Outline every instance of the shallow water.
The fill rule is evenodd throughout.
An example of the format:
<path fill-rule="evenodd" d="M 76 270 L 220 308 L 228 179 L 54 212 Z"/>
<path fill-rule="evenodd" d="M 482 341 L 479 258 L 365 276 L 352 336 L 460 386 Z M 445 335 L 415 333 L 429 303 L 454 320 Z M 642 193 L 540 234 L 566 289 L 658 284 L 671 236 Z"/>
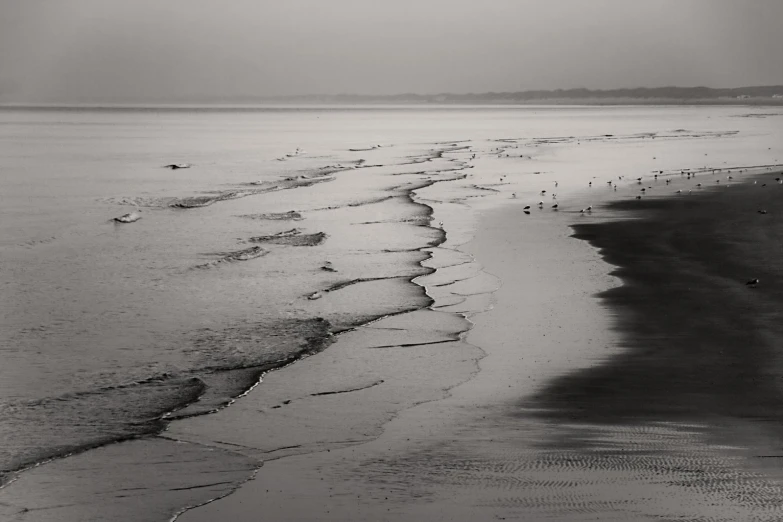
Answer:
<path fill-rule="evenodd" d="M 538 108 L 276 109 L 242 112 L 68 111 L 0 111 L 0 173 L 3 179 L 0 218 L 1 353 L 0 382 L 0 470 L 6 473 L 89 446 L 159 431 L 170 420 L 218 409 L 256 383 L 261 372 L 329 347 L 335 335 L 377 318 L 427 307 L 461 318 L 488 308 L 493 279 L 476 277 L 480 267 L 451 250 L 470 239 L 478 211 L 515 199 L 534 206 L 542 198 L 548 212 L 556 180 L 561 211 L 571 212 L 590 201 L 590 189 L 606 198 L 606 181 L 631 173 L 778 163 L 780 117 L 740 118 L 746 108 Z M 444 317 L 434 334 L 414 336 L 413 343 L 455 339 L 470 325 Z M 155 507 L 157 517 L 198 501 L 178 498 Z M 131 224 L 116 224 L 111 218 L 139 209 L 143 219 Z M 253 463 L 241 461 L 226 488 L 245 478 Z M 623 195 L 637 189 L 631 180 L 617 180 Z M 192 168 L 169 170 L 162 165 L 191 162 Z M 203 469 L 210 469 L 210 455 L 200 455 Z M 288 231 L 290 240 L 273 239 Z"/>

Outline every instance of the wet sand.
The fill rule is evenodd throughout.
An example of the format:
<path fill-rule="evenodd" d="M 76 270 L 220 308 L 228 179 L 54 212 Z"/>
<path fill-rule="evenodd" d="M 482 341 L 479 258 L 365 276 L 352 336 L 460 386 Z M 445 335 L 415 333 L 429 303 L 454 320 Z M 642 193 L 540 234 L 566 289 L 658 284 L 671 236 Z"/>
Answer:
<path fill-rule="evenodd" d="M 520 425 L 512 415 L 519 397 L 540 388 L 551 377 L 586 365 L 612 351 L 605 312 L 594 305 L 594 294 L 609 287 L 615 279 L 606 275 L 599 254 L 589 244 L 572 238 L 567 224 L 574 216 L 547 212 L 525 217 L 519 205 L 485 213 L 473 241 L 459 248 L 480 260 L 484 272 L 502 280 L 502 286 L 492 294 L 492 310 L 470 316 L 475 325 L 467 335 L 461 358 L 463 362 L 463 383 L 451 389 L 447 398 L 419 395 L 425 402 L 394 415 L 374 440 L 314 452 L 266 461 L 254 479 L 230 496 L 184 514 L 177 520 L 192 521 L 224 519 L 255 520 L 260 513 L 272 520 L 477 520 L 510 514 L 509 499 L 525 492 L 512 489 L 523 479 L 526 463 L 537 450 L 530 445 L 524 422 Z M 411 388 L 421 387 L 420 378 L 435 385 L 460 366 L 427 363 L 425 357 L 430 348 L 421 346 L 409 348 L 421 354 L 417 365 L 429 375 L 409 372 L 396 382 L 384 381 L 386 400 L 396 397 L 397 408 Z M 342 426 L 350 426 L 358 404 L 365 400 L 364 408 L 383 408 L 383 402 L 364 395 L 328 407 Z M 297 379 L 305 379 L 309 360 L 292 367 Z M 338 345 L 310 360 L 327 357 Z M 295 380 L 280 373 L 280 381 Z M 480 358 L 477 366 L 466 357 Z M 583 335 L 592 340 L 584 347 Z M 535 430 L 547 430 L 536 424 Z"/>
<path fill-rule="evenodd" d="M 255 520 L 261 514 L 272 520 L 747 520 L 778 520 L 783 489 L 776 461 L 780 403 L 775 345 L 779 336 L 776 307 L 781 295 L 774 266 L 783 230 L 783 188 L 769 175 L 689 196 L 617 200 L 574 226 L 574 214 L 545 212 L 524 216 L 518 206 L 489 211 L 481 219 L 474 240 L 460 248 L 476 256 L 485 271 L 502 280 L 491 310 L 471 317 L 475 325 L 465 340 L 483 350 L 479 373 L 451 390 L 448 397 L 405 409 L 386 424 L 377 440 L 267 461 L 252 480 L 230 496 L 184 514 L 180 521 Z M 610 275 L 601 257 L 618 268 Z M 761 281 L 755 289 L 744 284 L 755 277 Z M 703 175 L 713 183 L 719 176 Z"/>
<path fill-rule="evenodd" d="M 597 246 L 625 284 L 600 295 L 616 314 L 625 352 L 598 368 L 563 377 L 524 405 L 548 410 L 542 416 L 599 423 L 624 423 L 657 420 L 717 421 L 732 422 L 739 419 L 759 422 L 781 434 L 783 360 L 779 349 L 783 340 L 783 270 L 780 266 L 783 224 L 783 186 L 775 182 L 781 172 L 772 172 L 726 187 L 726 174 L 703 175 L 698 180 L 711 189 L 702 193 L 662 199 L 624 200 L 610 204 L 608 208 L 637 219 L 575 225 L 575 236 Z M 746 284 L 758 278 L 758 285 Z"/>

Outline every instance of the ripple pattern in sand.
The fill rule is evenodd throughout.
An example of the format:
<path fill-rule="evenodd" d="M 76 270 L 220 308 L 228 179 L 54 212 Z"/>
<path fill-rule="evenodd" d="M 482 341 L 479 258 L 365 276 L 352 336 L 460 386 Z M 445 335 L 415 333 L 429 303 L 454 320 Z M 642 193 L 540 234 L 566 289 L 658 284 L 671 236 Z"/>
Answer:
<path fill-rule="evenodd" d="M 553 427 L 533 422 L 524 422 L 516 426 L 503 426 L 503 438 L 493 428 L 492 439 L 482 438 L 481 433 L 491 433 L 479 424 L 468 426 L 450 442 L 424 446 L 412 452 L 364 462 L 349 472 L 402 501 L 441 503 L 447 495 L 469 509 L 480 508 L 507 518 L 521 517 L 525 520 L 694 520 L 714 522 L 736 520 L 779 520 L 783 515 L 779 500 L 783 491 L 783 483 L 742 467 L 740 454 L 733 455 L 724 448 L 708 443 L 701 428 L 662 423 L 631 427 L 578 425 Z"/>

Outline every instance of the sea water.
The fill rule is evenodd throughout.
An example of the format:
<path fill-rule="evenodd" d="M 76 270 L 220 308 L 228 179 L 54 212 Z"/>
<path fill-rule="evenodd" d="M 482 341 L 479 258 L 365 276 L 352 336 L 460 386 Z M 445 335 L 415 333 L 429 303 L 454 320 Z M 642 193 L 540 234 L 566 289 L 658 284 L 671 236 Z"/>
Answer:
<path fill-rule="evenodd" d="M 378 318 L 433 305 L 462 317 L 489 305 L 482 299 L 468 299 L 482 288 L 450 293 L 437 290 L 466 277 L 444 250 L 470 240 L 477 211 L 492 205 L 515 203 L 551 208 L 555 191 L 563 211 L 573 211 L 592 189 L 633 188 L 631 176 L 678 173 L 681 169 L 724 168 L 780 163 L 780 115 L 762 109 L 679 107 L 388 107 L 384 108 L 315 107 L 232 110 L 0 110 L 0 441 L 0 481 L 7 483 L 30 466 L 104 444 L 157 433 L 174 419 L 213 412 L 254 386 L 262 373 L 328 348 L 336 335 Z M 206 454 L 191 455 L 172 453 L 172 476 L 196 461 L 209 466 Z M 429 291 L 412 281 L 439 266 L 448 267 Z M 239 459 L 229 482 L 244 480 L 254 465 Z M 162 500 L 162 512 L 174 513 L 193 498 Z M 134 211 L 142 217 L 134 223 L 118 223 L 112 219 Z M 443 331 L 454 336 L 469 325 L 456 321 Z M 168 169 L 167 164 L 189 164 L 189 168 Z"/>

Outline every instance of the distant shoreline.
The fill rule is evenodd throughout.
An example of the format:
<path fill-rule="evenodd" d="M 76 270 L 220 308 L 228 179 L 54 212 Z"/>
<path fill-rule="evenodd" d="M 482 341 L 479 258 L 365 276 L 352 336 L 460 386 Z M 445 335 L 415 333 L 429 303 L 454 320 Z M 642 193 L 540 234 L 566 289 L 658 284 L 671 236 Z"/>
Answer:
<path fill-rule="evenodd" d="M 353 106 L 485 106 L 490 105 L 513 106 L 548 105 L 589 106 L 640 105 L 716 105 L 783 106 L 783 85 L 773 86 L 756 86 L 735 88 L 677 87 L 643 88 L 602 90 L 574 89 L 543 90 L 511 92 L 415 94 L 411 93 L 390 95 L 336 94 L 287 95 L 283 96 L 254 96 L 248 95 L 228 97 L 201 95 L 180 98 L 112 99 L 99 99 L 62 102 L 0 102 L 0 109 L 140 109 L 144 108 L 182 110 L 200 109 L 215 110 L 243 110 L 268 107 L 294 107 L 320 105 Z"/>
<path fill-rule="evenodd" d="M 274 109 L 299 109 L 336 108 L 355 109 L 370 108 L 377 109 L 446 108 L 455 107 L 468 108 L 472 107 L 483 108 L 552 107 L 556 106 L 571 107 L 668 106 L 712 106 L 783 107 L 783 98 L 719 99 L 630 99 L 554 99 L 519 101 L 519 100 L 472 102 L 443 102 L 381 101 L 356 103 L 327 101 L 271 102 L 252 104 L 215 103 L 195 104 L 184 103 L 176 104 L 0 104 L 0 111 L 44 111 L 48 110 L 67 111 L 91 110 L 122 111 L 256 111 Z"/>

